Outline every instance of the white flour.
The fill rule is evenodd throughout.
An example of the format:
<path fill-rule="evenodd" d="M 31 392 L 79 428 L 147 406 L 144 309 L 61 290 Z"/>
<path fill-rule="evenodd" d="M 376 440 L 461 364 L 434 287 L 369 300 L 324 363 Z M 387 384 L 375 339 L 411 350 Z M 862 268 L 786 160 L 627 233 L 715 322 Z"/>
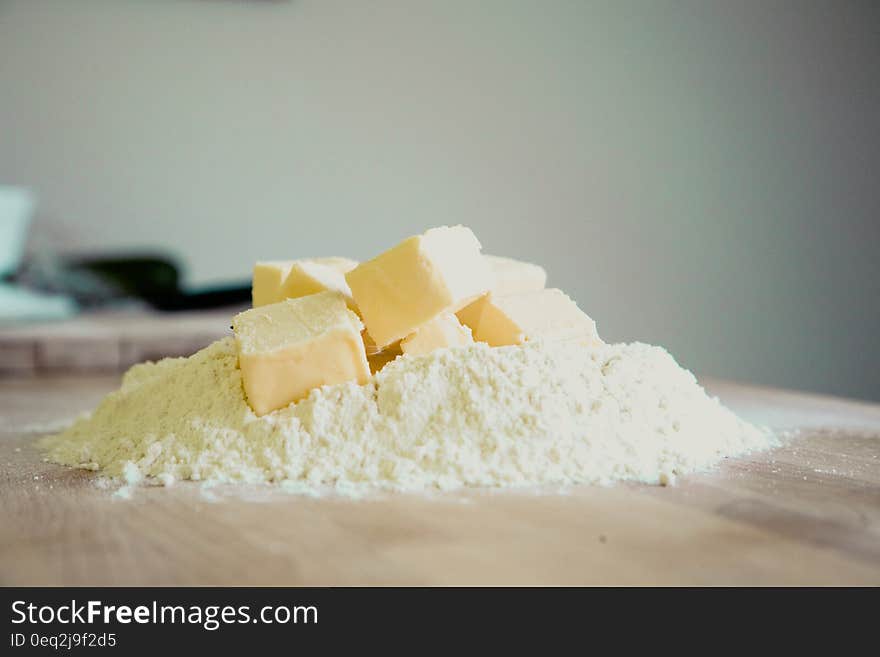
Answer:
<path fill-rule="evenodd" d="M 681 474 L 711 467 L 724 457 L 769 447 L 775 441 L 768 432 L 745 423 L 703 392 L 691 373 L 683 369 L 661 348 L 640 344 L 589 347 L 550 343 L 494 348 L 479 343 L 465 348 L 440 350 L 423 357 L 401 357 L 378 373 L 368 385 L 344 384 L 315 390 L 302 402 L 257 418 L 244 401 L 234 342 L 225 338 L 187 359 L 169 359 L 135 366 L 125 375 L 121 389 L 107 396 L 90 417 L 82 418 L 65 431 L 42 441 L 50 460 L 95 470 L 134 486 L 147 476 L 166 486 L 181 478 L 214 482 L 279 482 L 287 489 L 314 494 L 328 485 L 345 494 L 375 489 L 414 490 L 609 482 L 626 479 L 668 484 Z"/>

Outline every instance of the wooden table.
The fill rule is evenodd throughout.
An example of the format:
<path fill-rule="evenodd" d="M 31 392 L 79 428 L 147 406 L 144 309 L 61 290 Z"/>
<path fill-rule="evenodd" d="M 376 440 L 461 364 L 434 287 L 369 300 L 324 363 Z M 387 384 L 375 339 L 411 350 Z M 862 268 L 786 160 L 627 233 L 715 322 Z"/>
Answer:
<path fill-rule="evenodd" d="M 217 310 L 162 313 L 145 311 L 141 309 L 95 311 L 78 315 L 63 321 L 0 325 L 0 378 L 78 373 L 85 374 L 120 372 L 136 363 L 171 356 L 187 356 L 220 338 L 231 334 L 230 319 L 234 313 L 244 308 L 226 308 Z"/>
<path fill-rule="evenodd" d="M 86 585 L 613 584 L 624 585 L 655 584 L 880 584 L 880 405 L 717 382 L 708 387 L 744 417 L 779 428 L 800 428 L 801 435 L 775 451 L 727 461 L 715 472 L 682 478 L 676 486 L 667 488 L 628 484 L 605 487 L 581 487 L 559 493 L 469 491 L 429 496 L 389 494 L 361 501 L 299 497 L 266 487 L 208 491 L 188 482 L 164 488 L 138 489 L 130 501 L 94 486 L 95 475 L 42 462 L 33 440 L 53 424 L 90 408 L 119 381 L 117 376 L 0 380 L 0 585 Z"/>

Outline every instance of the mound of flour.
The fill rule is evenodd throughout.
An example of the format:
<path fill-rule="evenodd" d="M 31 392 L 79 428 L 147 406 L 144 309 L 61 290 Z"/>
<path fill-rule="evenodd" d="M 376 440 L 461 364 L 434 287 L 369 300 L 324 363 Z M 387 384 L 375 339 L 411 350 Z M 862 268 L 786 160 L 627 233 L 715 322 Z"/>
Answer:
<path fill-rule="evenodd" d="M 67 430 L 42 442 L 51 461 L 97 470 L 133 484 L 147 476 L 167 485 L 179 479 L 219 482 L 280 482 L 290 489 L 308 491 L 332 489 L 341 492 L 369 489 L 422 490 L 477 486 L 523 486 L 549 484 L 602 483 L 623 479 L 666 484 L 678 474 L 709 468 L 724 457 L 768 447 L 774 442 L 770 434 L 741 420 L 702 390 L 691 373 L 681 368 L 664 349 L 642 344 L 620 344 L 589 347 L 544 343 L 497 348 L 479 344 L 463 348 L 439 350 L 427 356 L 397 358 L 362 387 L 352 383 L 314 389 L 306 400 L 258 418 L 244 400 L 234 341 L 228 337 L 191 356 L 138 365 L 127 372 L 120 389 L 108 395 L 90 416 L 80 419 Z"/>

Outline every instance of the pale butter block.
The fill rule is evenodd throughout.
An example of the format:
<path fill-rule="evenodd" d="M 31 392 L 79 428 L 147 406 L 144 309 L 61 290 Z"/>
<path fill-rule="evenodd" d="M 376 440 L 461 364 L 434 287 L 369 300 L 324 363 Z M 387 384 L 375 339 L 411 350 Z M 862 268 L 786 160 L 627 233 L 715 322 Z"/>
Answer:
<path fill-rule="evenodd" d="M 489 295 L 485 300 L 477 326 L 473 332 L 475 340 L 485 342 L 492 346 L 514 345 L 537 339 L 562 340 L 576 340 L 589 344 L 600 343 L 594 321 L 579 309 L 575 302 L 559 289 L 551 288 L 519 294 L 503 296 Z"/>
<path fill-rule="evenodd" d="M 498 295 L 507 295 L 540 290 L 546 288 L 547 274 L 543 267 L 536 264 L 498 256 L 484 255 L 493 273 L 494 283 L 491 289 L 492 293 Z"/>
<path fill-rule="evenodd" d="M 282 287 L 282 294 L 287 298 L 296 298 L 326 291 L 333 291 L 341 293 L 346 299 L 347 305 L 353 310 L 358 311 L 345 278 L 345 274 L 357 266 L 358 262 L 346 258 L 330 257 L 326 258 L 305 259 L 294 262 Z"/>
<path fill-rule="evenodd" d="M 278 302 L 284 299 L 282 287 L 295 261 L 262 261 L 256 263 L 253 269 L 252 286 L 252 301 L 253 307 L 257 307 Z"/>
<path fill-rule="evenodd" d="M 437 349 L 472 344 L 473 340 L 470 328 L 462 325 L 453 313 L 444 313 L 424 325 L 401 341 L 400 346 L 403 353 L 411 355 L 424 355 Z"/>
<path fill-rule="evenodd" d="M 305 397 L 313 388 L 350 381 L 364 383 L 371 377 L 361 335 L 362 325 L 357 315 L 347 308 L 344 295 L 334 292 L 323 292 L 248 310 L 235 316 L 233 322 L 244 389 L 249 403 L 256 414 L 261 415 L 286 406 Z"/>
<path fill-rule="evenodd" d="M 257 262 L 253 271 L 252 298 L 254 307 L 275 303 L 288 298 L 295 298 L 325 291 L 336 291 L 345 295 L 350 307 L 354 304 L 344 274 L 357 266 L 357 261 L 339 257 L 326 257 L 283 261 L 267 261 Z"/>
<path fill-rule="evenodd" d="M 380 348 L 407 336 L 442 313 L 457 311 L 488 291 L 492 283 L 492 275 L 488 263 L 480 253 L 480 244 L 470 229 L 462 226 L 432 228 L 422 235 L 411 237 L 373 259 L 363 263 L 346 274 L 346 278 L 369 333 Z"/>
<path fill-rule="evenodd" d="M 490 266 L 494 279 L 490 294 L 501 296 L 541 290 L 546 286 L 547 274 L 543 268 L 535 264 L 504 257 L 488 255 L 484 255 Z M 481 297 L 456 313 L 460 322 L 472 329 L 476 329 L 486 300 L 485 296 Z"/>
<path fill-rule="evenodd" d="M 479 321 L 486 303 L 492 292 L 480 297 L 460 310 L 456 314 L 457 318 L 461 324 L 468 327 L 475 332 L 479 325 Z"/>

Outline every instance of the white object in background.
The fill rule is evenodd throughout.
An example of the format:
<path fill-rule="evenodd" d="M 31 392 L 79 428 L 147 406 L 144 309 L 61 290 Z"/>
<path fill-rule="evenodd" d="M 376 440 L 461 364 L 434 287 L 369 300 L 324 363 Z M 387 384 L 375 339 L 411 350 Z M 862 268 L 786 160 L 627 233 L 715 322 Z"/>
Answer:
<path fill-rule="evenodd" d="M 24 251 L 27 232 L 34 206 L 34 199 L 30 190 L 18 187 L 8 187 L 0 186 L 0 276 L 12 273 L 16 270 L 21 261 Z"/>
<path fill-rule="evenodd" d="M 27 233 L 35 203 L 34 195 L 27 188 L 0 186 L 0 277 L 14 273 L 18 268 L 24 255 Z M 16 285 L 0 282 L 0 322 L 28 320 L 59 319 L 71 316 L 77 310 L 73 300 L 64 296 L 43 294 L 28 290 Z"/>
<path fill-rule="evenodd" d="M 59 295 L 49 295 L 31 291 L 18 286 L 0 282 L 0 323 L 15 321 L 33 321 L 63 319 L 72 316 L 76 310 L 76 306 L 72 299 Z"/>

